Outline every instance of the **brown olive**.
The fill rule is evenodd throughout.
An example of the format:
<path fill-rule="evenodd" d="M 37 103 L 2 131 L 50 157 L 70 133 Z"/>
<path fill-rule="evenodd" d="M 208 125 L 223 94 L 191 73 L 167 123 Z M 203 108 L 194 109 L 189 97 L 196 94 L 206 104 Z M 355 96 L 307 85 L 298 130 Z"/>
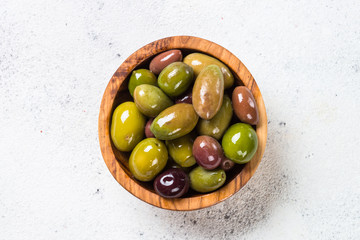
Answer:
<path fill-rule="evenodd" d="M 259 115 L 257 107 L 256 102 L 252 93 L 251 92 L 247 87 L 243 86 L 239 86 L 234 89 L 234 90 L 232 94 L 232 100 L 234 111 L 236 115 L 242 122 L 247 123 L 251 125 L 255 125 L 258 123 L 259 119 Z"/>
<path fill-rule="evenodd" d="M 160 54 L 153 58 L 154 59 L 150 62 L 150 66 L 149 67 L 152 72 L 157 75 L 160 74 L 160 73 L 165 67 L 174 62 L 181 61 L 182 59 L 182 54 L 180 50 L 170 50 Z"/>
<path fill-rule="evenodd" d="M 222 169 L 226 171 L 228 171 L 234 167 L 235 163 L 231 160 L 227 158 L 224 155 L 223 157 L 220 165 L 221 169 Z"/>
<path fill-rule="evenodd" d="M 205 169 L 208 170 L 212 170 L 218 167 L 222 161 L 223 155 L 224 154 L 222 149 L 221 146 L 217 140 L 209 136 L 200 136 L 196 138 L 193 144 L 193 155 L 195 158 L 197 163 Z"/>
<path fill-rule="evenodd" d="M 155 138 L 154 134 L 151 132 L 150 127 L 154 119 L 152 118 L 148 120 L 145 126 L 145 134 L 146 138 Z"/>

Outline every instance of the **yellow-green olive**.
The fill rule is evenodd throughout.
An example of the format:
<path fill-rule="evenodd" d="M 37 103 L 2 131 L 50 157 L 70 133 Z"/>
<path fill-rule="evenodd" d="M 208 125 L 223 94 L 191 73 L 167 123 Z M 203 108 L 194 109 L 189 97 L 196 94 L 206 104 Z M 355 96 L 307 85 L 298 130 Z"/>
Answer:
<path fill-rule="evenodd" d="M 172 140 L 168 140 L 166 141 L 166 145 L 168 148 L 169 155 L 171 156 L 174 161 L 182 167 L 189 167 L 193 166 L 196 162 L 196 161 L 192 153 L 193 144 L 195 137 L 194 135 L 190 133 L 182 137 Z"/>
<path fill-rule="evenodd" d="M 111 125 L 111 138 L 116 148 L 121 151 L 130 151 L 140 142 L 144 135 L 145 118 L 141 112 L 137 108 L 134 102 L 124 102 L 115 109 L 113 113 Z"/>
<path fill-rule="evenodd" d="M 130 91 L 131 96 L 133 96 L 134 91 L 136 87 L 142 84 L 158 85 L 157 84 L 157 79 L 155 75 L 150 70 L 146 69 L 138 69 L 133 71 L 130 77 L 128 85 L 129 93 Z"/>
<path fill-rule="evenodd" d="M 211 119 L 209 120 L 201 119 L 200 118 L 197 126 L 197 130 L 199 134 L 200 135 L 207 135 L 212 137 L 218 140 L 221 138 L 225 131 L 228 127 L 230 123 L 231 119 L 233 115 L 233 110 L 230 98 L 226 95 L 225 95 L 223 99 L 223 103 L 220 109 L 216 115 Z"/>
<path fill-rule="evenodd" d="M 170 140 L 178 138 L 183 136 L 189 133 L 193 130 L 197 123 L 199 118 L 194 109 L 192 104 L 181 103 L 180 104 L 176 104 L 168 108 L 163 111 L 156 117 L 152 123 L 150 128 L 151 132 L 155 135 L 155 137 L 161 140 Z"/>
<path fill-rule="evenodd" d="M 158 139 L 152 138 L 147 138 L 138 143 L 131 153 L 129 160 L 129 167 L 130 171 L 134 176 L 137 179 L 141 181 L 151 181 L 158 174 L 163 170 L 166 165 L 168 158 L 168 152 L 164 143 Z"/>
<path fill-rule="evenodd" d="M 257 135 L 254 129 L 249 124 L 241 123 L 236 123 L 227 129 L 222 139 L 222 146 L 226 157 L 239 164 L 244 164 L 250 161 L 255 154 L 258 146 L 258 140 Z"/>
<path fill-rule="evenodd" d="M 165 67 L 161 72 L 158 78 L 158 84 L 161 89 L 169 96 L 175 97 L 180 95 L 184 93 L 189 87 L 193 83 L 194 79 L 193 69 L 184 63 L 182 62 L 174 62 Z"/>
<path fill-rule="evenodd" d="M 134 101 L 139 110 L 145 115 L 149 117 L 155 117 L 162 111 L 173 104 L 173 101 L 159 88 L 155 86 L 147 84 L 143 84 L 136 87 L 134 93 Z"/>
<path fill-rule="evenodd" d="M 206 170 L 200 166 L 198 166 L 190 172 L 189 176 L 190 178 L 190 187 L 194 190 L 198 192 L 204 193 L 213 191 L 219 188 L 225 183 L 226 179 L 226 175 L 224 170 L 220 169 L 210 170 Z"/>

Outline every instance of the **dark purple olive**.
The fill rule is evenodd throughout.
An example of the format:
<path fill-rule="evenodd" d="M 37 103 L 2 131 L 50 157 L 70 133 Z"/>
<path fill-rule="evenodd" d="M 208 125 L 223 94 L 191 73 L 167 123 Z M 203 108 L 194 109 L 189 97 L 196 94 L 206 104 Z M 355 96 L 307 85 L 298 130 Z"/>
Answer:
<path fill-rule="evenodd" d="M 234 167 L 235 163 L 233 161 L 229 159 L 224 156 L 223 155 L 222 160 L 220 166 L 224 171 L 228 171 Z"/>
<path fill-rule="evenodd" d="M 223 152 L 221 146 L 217 140 L 209 136 L 198 136 L 195 140 L 193 144 L 193 156 L 195 157 L 196 161 L 199 165 L 205 169 L 210 170 L 217 168 L 220 164 L 222 160 Z"/>
<path fill-rule="evenodd" d="M 176 99 L 175 103 L 177 104 L 178 103 L 185 103 L 192 104 L 192 90 L 188 91 L 190 92 L 185 93 L 185 94 L 180 96 L 180 97 Z"/>
<path fill-rule="evenodd" d="M 145 126 L 145 134 L 146 138 L 155 138 L 154 134 L 151 132 L 150 127 L 154 119 L 152 118 L 150 119 L 149 119 Z"/>
<path fill-rule="evenodd" d="M 182 169 L 178 168 L 171 168 L 158 175 L 154 181 L 154 188 L 157 194 L 158 194 L 163 197 L 168 198 L 177 198 L 182 196 L 187 193 L 190 183 L 189 177 L 187 175 Z"/>

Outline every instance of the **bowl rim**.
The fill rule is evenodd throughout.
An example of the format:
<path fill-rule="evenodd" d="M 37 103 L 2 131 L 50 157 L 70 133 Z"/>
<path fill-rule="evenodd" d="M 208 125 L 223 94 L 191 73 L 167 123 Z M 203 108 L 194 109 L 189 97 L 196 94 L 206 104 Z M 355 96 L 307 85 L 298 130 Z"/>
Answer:
<path fill-rule="evenodd" d="M 267 137 L 267 119 L 265 105 L 259 88 L 255 80 L 249 71 L 239 59 L 229 51 L 223 47 L 211 41 L 197 37 L 189 36 L 173 36 L 160 39 L 152 42 L 142 47 L 129 56 L 118 68 L 111 78 L 106 88 L 101 101 L 98 124 L 98 129 L 100 148 L 105 163 L 111 173 L 118 183 L 134 196 L 147 203 L 160 208 L 170 210 L 183 211 L 200 209 L 214 205 L 228 198 L 240 190 L 250 179 L 254 174 L 257 168 L 260 163 L 265 150 Z M 111 145 L 110 130 L 110 124 L 112 113 L 112 108 L 118 91 L 122 91 L 127 89 L 126 79 L 135 68 L 144 61 L 160 53 L 172 49 L 188 49 L 205 53 L 218 59 L 230 68 L 235 75 L 240 79 L 242 84 L 249 88 L 253 94 L 258 106 L 260 120 L 256 127 L 256 131 L 258 136 L 258 148 L 254 156 L 232 180 L 216 191 L 201 195 L 184 198 L 167 199 L 160 196 L 142 186 L 129 176 L 131 175 L 126 166 L 127 163 L 122 159 L 117 159 Z"/>

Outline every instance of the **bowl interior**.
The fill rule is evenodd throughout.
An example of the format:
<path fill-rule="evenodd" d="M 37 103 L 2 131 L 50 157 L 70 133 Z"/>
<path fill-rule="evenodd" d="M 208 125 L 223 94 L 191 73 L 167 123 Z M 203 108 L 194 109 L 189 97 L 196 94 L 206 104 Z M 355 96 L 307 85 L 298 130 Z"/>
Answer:
<path fill-rule="evenodd" d="M 122 152 L 117 149 L 111 141 L 111 145 L 112 149 L 115 154 L 116 158 L 124 167 L 124 171 L 135 181 L 141 186 L 147 189 L 152 192 L 155 192 L 153 188 L 153 182 L 143 182 L 136 180 L 128 170 L 128 160 L 131 152 Z M 111 115 L 117 106 L 122 103 L 128 101 L 134 101 L 129 92 L 127 86 L 132 71 L 130 71 L 123 84 L 124 84 L 117 93 L 113 103 L 112 108 Z M 226 173 L 227 177 L 224 186 L 234 179 L 241 171 L 245 165 L 236 164 L 234 168 Z M 235 79 L 235 83 L 233 87 L 229 89 L 225 90 L 225 95 L 226 94 L 231 98 L 232 91 L 235 87 L 240 85 L 244 85 L 237 74 L 232 71 Z M 153 55 L 140 63 L 136 66 L 134 70 L 139 69 L 149 69 L 149 64 L 153 57 L 157 55 Z M 191 49 L 181 48 L 176 48 L 182 50 L 183 58 L 187 56 L 188 54 L 202 51 L 195 51 Z M 189 192 L 183 197 L 185 198 L 202 195 L 205 195 L 196 192 L 189 188 Z M 233 113 L 233 117 L 230 125 L 239 121 Z M 109 122 L 109 129 L 111 125 L 111 121 Z M 256 129 L 256 125 L 252 127 Z M 221 145 L 221 138 L 219 141 Z M 204 54 L 211 55 L 203 52 Z"/>

